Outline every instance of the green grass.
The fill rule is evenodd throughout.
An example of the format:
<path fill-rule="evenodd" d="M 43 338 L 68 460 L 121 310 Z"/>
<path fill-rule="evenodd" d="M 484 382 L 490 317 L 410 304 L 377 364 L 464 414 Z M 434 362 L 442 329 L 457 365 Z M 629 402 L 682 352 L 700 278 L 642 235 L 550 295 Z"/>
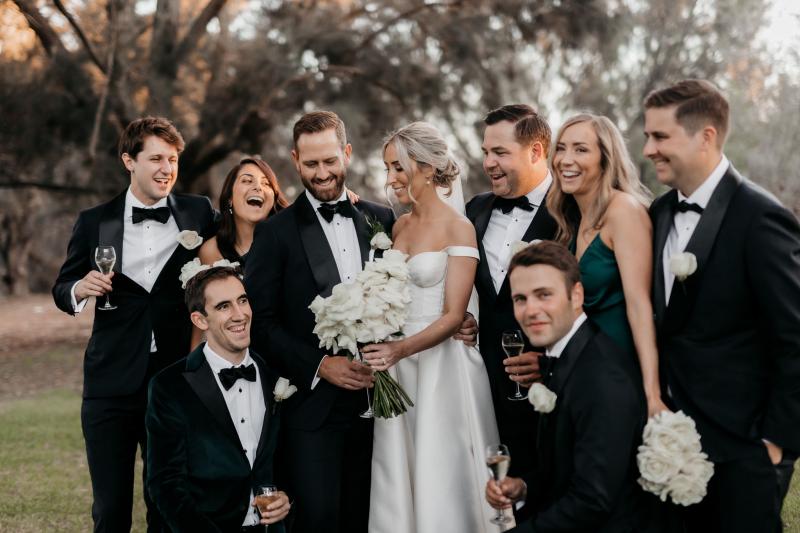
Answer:
<path fill-rule="evenodd" d="M 0 480 L 0 532 L 29 533 L 51 531 L 74 533 L 92 530 L 91 510 L 92 494 L 80 422 L 80 396 L 72 391 L 56 390 L 42 393 L 32 398 L 0 402 Z M 141 464 L 139 464 L 134 499 L 133 532 L 144 532 L 144 506 L 141 494 Z"/>
<path fill-rule="evenodd" d="M 91 531 L 91 488 L 80 425 L 80 396 L 72 391 L 56 390 L 41 393 L 29 399 L 3 401 L 0 405 L 0 520 L 0 532 L 35 533 L 46 531 L 71 533 Z M 794 476 L 792 487 L 784 503 L 783 516 L 787 533 L 800 533 L 800 474 Z M 133 532 L 144 532 L 144 506 L 141 494 L 141 463 L 137 469 L 134 503 Z"/>

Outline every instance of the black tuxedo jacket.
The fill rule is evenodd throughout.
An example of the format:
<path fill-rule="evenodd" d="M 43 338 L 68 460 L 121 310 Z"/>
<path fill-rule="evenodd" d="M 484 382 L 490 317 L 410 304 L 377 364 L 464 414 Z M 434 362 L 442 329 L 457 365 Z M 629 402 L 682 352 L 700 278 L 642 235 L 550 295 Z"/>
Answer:
<path fill-rule="evenodd" d="M 800 227 L 796 218 L 767 192 L 745 179 L 731 166 L 717 186 L 686 248 L 697 257 L 697 270 L 683 282 L 675 281 L 667 306 L 664 292 L 663 251 L 678 200 L 674 190 L 657 199 L 650 208 L 654 229 L 654 301 L 662 379 L 666 380 L 665 398 L 696 421 L 703 448 L 714 462 L 763 454 L 761 439 L 765 438 L 796 453 L 800 450 Z"/>
<path fill-rule="evenodd" d="M 265 417 L 255 460 L 252 469 L 243 449 L 224 399 L 205 357 L 202 344 L 187 356 L 152 378 L 149 388 L 149 399 L 145 420 L 148 434 L 147 447 L 147 489 L 162 516 L 173 532 L 239 532 L 246 513 L 252 512 L 249 503 L 250 491 L 266 484 L 274 484 L 273 457 L 278 437 L 280 412 L 284 405 L 275 403 L 272 391 L 279 376 L 270 370 L 259 356 L 251 351 L 251 356 L 258 367 L 266 406 Z M 283 523 L 268 526 L 270 531 L 283 532 Z"/>
<path fill-rule="evenodd" d="M 178 278 L 182 266 L 196 256 L 198 249 L 188 250 L 176 242 L 176 248 L 160 273 L 151 291 L 147 291 L 122 273 L 124 261 L 123 250 L 124 211 L 126 190 L 110 201 L 81 212 L 75 224 L 68 247 L 67 256 L 52 290 L 55 303 L 63 311 L 74 315 L 70 294 L 73 285 L 95 267 L 94 256 L 97 245 L 113 245 L 117 256 L 112 283 L 111 301 L 118 309 L 111 311 L 99 311 L 95 313 L 92 334 L 86 349 L 84 361 L 84 398 L 122 396 L 134 393 L 142 386 L 146 374 L 151 343 L 151 331 L 154 335 L 159 353 L 168 356 L 172 354 L 185 354 L 189 347 L 191 326 L 184 300 L 184 293 Z M 208 198 L 200 196 L 171 194 L 167 199 L 169 208 L 180 230 L 195 230 L 206 240 L 215 232 L 215 213 Z M 162 363 L 172 363 L 174 359 Z"/>
<path fill-rule="evenodd" d="M 498 292 L 494 287 L 482 242 L 488 226 L 496 197 L 493 193 L 481 193 L 466 204 L 466 215 L 475 227 L 480 257 L 475 284 L 479 299 L 479 347 L 488 373 L 501 440 L 513 447 L 515 442 L 524 443 L 525 450 L 531 450 L 535 439 L 536 416 L 526 402 L 513 402 L 506 399 L 517 390 L 504 369 L 503 362 L 505 355 L 501 346 L 501 335 L 503 331 L 520 329 L 513 312 L 509 281 L 507 276 Z M 558 226 L 542 203 L 522 240 L 529 242 L 534 239 L 551 240 L 555 235 Z M 532 467 L 532 458 L 523 458 L 523 450 L 518 450 L 512 463 L 512 473 L 520 474 Z M 532 349 L 526 340 L 525 352 Z"/>
<path fill-rule="evenodd" d="M 298 387 L 298 399 L 286 413 L 284 424 L 295 429 L 316 430 L 324 424 L 334 406 L 340 411 L 364 409 L 364 391 L 348 391 L 321 380 L 312 391 L 310 387 L 325 353 L 313 331 L 315 324 L 314 315 L 308 307 L 316 295 L 329 296 L 340 279 L 334 258 L 322 228 L 307 196 L 303 192 L 292 205 L 258 226 L 246 265 L 245 284 L 253 311 L 252 347 L 266 357 L 272 367 L 277 369 Z M 359 241 L 362 263 L 368 259 L 370 239 L 366 216 L 380 222 L 390 235 L 395 216 L 389 208 L 362 200 L 354 205 L 354 222 Z"/>
<path fill-rule="evenodd" d="M 528 492 L 526 507 L 531 506 L 534 514 L 530 521 L 520 526 L 519 531 L 553 532 L 558 531 L 583 532 L 642 532 L 643 494 L 636 481 L 638 474 L 635 459 L 646 417 L 646 406 L 637 360 L 619 349 L 613 341 L 587 320 L 579 328 L 544 379 L 544 383 L 557 395 L 556 406 L 552 412 L 540 415 L 537 446 L 538 466 L 534 474 L 526 477 Z"/>

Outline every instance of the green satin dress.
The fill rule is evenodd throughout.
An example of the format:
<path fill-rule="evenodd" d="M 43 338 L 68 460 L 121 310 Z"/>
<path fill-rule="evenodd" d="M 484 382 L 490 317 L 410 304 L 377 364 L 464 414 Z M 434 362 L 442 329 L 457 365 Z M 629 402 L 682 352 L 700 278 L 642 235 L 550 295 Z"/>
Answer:
<path fill-rule="evenodd" d="M 589 318 L 607 335 L 613 339 L 622 348 L 635 355 L 635 348 L 627 316 L 622 281 L 614 253 L 602 240 L 599 232 L 586 249 L 579 262 L 581 278 L 584 288 L 584 310 Z M 570 249 L 574 255 L 576 249 L 574 239 L 570 244 Z"/>

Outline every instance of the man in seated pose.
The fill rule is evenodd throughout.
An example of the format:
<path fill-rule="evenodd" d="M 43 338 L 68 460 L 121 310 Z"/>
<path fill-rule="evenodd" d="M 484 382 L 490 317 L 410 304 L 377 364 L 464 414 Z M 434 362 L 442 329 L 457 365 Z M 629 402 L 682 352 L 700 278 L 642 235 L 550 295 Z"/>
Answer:
<path fill-rule="evenodd" d="M 531 517 L 514 531 L 571 531 L 616 532 L 642 531 L 642 491 L 636 482 L 635 455 L 646 417 L 645 399 L 636 360 L 620 349 L 591 323 L 583 312 L 583 291 L 576 259 L 566 248 L 553 242 L 546 241 L 528 247 L 514 256 L 509 267 L 511 290 L 515 316 L 532 345 L 547 347 L 546 356 L 542 358 L 543 384 L 555 394 L 555 406 L 536 406 L 541 411 L 539 419 L 536 470 L 521 478 L 507 477 L 498 484 L 490 480 L 486 489 L 487 500 L 495 508 L 508 508 L 514 503 L 524 501 Z"/>
<path fill-rule="evenodd" d="M 268 523 L 270 533 L 284 533 L 283 519 L 291 508 L 287 497 L 283 492 L 259 514 L 254 500 L 261 487 L 273 484 L 273 456 L 278 437 L 280 405 L 272 392 L 278 378 L 258 355 L 249 351 L 251 314 L 249 302 L 237 270 L 229 267 L 214 267 L 197 273 L 187 284 L 185 298 L 194 324 L 205 333 L 208 341 L 152 379 L 145 421 L 148 435 L 148 474 L 146 488 L 172 532 L 262 532 Z"/>

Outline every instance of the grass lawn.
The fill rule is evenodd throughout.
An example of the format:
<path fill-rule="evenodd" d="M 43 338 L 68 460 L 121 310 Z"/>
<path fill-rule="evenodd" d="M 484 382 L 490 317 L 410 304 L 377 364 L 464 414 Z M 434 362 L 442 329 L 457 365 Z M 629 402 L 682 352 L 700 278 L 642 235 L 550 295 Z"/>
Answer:
<path fill-rule="evenodd" d="M 75 391 L 50 390 L 29 398 L 0 402 L 0 517 L 0 532 L 33 533 L 48 531 L 71 533 L 91 531 L 91 489 L 80 425 L 80 397 Z M 785 502 L 783 514 L 787 533 L 800 533 L 800 475 L 795 475 L 791 490 Z M 144 532 L 144 506 L 141 495 L 141 474 L 137 474 L 135 491 L 133 532 Z"/>

